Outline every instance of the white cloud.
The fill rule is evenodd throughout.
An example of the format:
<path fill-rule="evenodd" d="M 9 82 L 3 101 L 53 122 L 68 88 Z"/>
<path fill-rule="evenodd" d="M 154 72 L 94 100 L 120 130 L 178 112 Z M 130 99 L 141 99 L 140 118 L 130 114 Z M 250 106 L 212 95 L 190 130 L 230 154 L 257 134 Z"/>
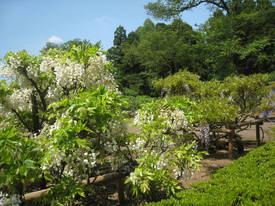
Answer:
<path fill-rule="evenodd" d="M 54 36 L 54 35 L 50 37 L 47 42 L 53 43 L 56 44 L 60 44 L 64 42 L 65 41 L 61 38 L 57 36 Z"/>

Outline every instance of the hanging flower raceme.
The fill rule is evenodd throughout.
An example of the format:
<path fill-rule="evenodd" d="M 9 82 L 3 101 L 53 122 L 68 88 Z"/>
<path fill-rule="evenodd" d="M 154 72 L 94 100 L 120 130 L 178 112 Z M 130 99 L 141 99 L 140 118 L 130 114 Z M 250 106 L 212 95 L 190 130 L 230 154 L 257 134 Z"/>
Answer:
<path fill-rule="evenodd" d="M 9 105 L 12 109 L 16 109 L 20 111 L 31 111 L 32 104 L 31 101 L 32 90 L 30 89 L 17 89 L 19 90 L 15 90 L 9 97 L 9 102 L 8 100 Z"/>
<path fill-rule="evenodd" d="M 80 88 L 88 88 L 93 87 L 104 86 L 112 90 L 117 90 L 117 85 L 113 76 L 107 67 L 110 67 L 110 63 L 107 62 L 105 56 L 98 52 L 93 55 L 85 59 L 88 60 L 84 62 L 81 60 L 76 59 L 72 57 L 64 58 L 67 55 L 58 53 L 54 55 L 50 56 L 43 56 L 42 61 L 40 65 L 40 70 L 49 74 L 53 74 L 50 76 L 54 76 L 55 80 L 54 81 L 55 85 L 54 89 L 62 88 L 58 90 L 64 90 L 68 91 L 72 90 L 76 90 Z M 59 92 L 52 91 L 54 88 L 50 88 L 49 93 L 52 95 Z"/>

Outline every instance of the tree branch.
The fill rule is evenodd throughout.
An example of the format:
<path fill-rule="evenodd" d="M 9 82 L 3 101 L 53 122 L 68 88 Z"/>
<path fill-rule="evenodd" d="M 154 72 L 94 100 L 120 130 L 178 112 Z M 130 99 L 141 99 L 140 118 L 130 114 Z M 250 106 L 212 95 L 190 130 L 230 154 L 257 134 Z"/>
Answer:
<path fill-rule="evenodd" d="M 25 68 L 21 68 L 22 70 L 22 74 L 26 77 L 29 82 L 30 80 L 31 85 L 35 88 L 40 98 L 42 105 L 42 110 L 45 111 L 46 111 L 47 107 L 47 105 L 45 99 L 45 93 L 40 90 L 36 82 L 31 78 L 29 76 Z M 48 90 L 43 90 L 46 91 Z"/>
<path fill-rule="evenodd" d="M 30 132 L 32 132 L 32 130 L 29 126 L 23 119 L 19 113 L 14 109 L 12 109 L 12 112 L 17 116 L 19 120 L 29 131 Z"/>

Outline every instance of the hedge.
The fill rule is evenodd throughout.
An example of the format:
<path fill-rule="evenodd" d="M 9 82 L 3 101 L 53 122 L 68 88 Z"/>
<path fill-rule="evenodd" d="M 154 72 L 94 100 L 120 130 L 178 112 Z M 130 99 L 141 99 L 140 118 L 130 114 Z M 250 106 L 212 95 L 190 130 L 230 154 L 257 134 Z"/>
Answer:
<path fill-rule="evenodd" d="M 245 206 L 268 206 L 275 205 L 275 142 L 270 142 L 252 151 L 245 156 L 240 158 L 233 163 L 218 171 L 209 182 L 198 183 L 193 185 L 194 189 L 185 190 L 176 194 L 175 198 L 173 198 L 154 203 L 148 204 L 148 206 L 161 206 L 165 205 L 182 206 L 186 205 L 191 206 L 238 206 L 236 205 Z"/>

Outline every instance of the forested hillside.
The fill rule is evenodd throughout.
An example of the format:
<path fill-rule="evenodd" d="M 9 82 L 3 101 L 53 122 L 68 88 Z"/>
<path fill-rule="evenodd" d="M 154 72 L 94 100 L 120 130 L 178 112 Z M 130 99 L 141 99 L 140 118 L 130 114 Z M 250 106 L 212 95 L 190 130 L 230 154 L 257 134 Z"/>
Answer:
<path fill-rule="evenodd" d="M 158 18 L 166 19 L 170 19 L 171 23 L 154 23 L 148 18 L 144 23 L 144 25 L 127 34 L 123 26 L 119 26 L 114 34 L 114 46 L 108 50 L 107 56 L 110 61 L 112 61 L 117 69 L 117 78 L 120 84 L 120 88 L 127 94 L 154 95 L 152 87 L 152 81 L 173 74 L 181 69 L 186 69 L 201 76 L 203 80 L 217 79 L 221 80 L 230 75 L 247 75 L 257 73 L 266 73 L 275 71 L 274 63 L 275 59 L 274 55 L 275 47 L 275 10 L 270 1 L 246 1 L 242 2 L 236 1 L 179 1 L 167 0 L 148 4 L 146 7 L 149 13 Z M 196 6 L 201 3 L 209 4 L 209 6 L 214 6 L 212 16 L 205 24 L 195 29 L 180 19 L 180 13 L 186 10 Z"/>

